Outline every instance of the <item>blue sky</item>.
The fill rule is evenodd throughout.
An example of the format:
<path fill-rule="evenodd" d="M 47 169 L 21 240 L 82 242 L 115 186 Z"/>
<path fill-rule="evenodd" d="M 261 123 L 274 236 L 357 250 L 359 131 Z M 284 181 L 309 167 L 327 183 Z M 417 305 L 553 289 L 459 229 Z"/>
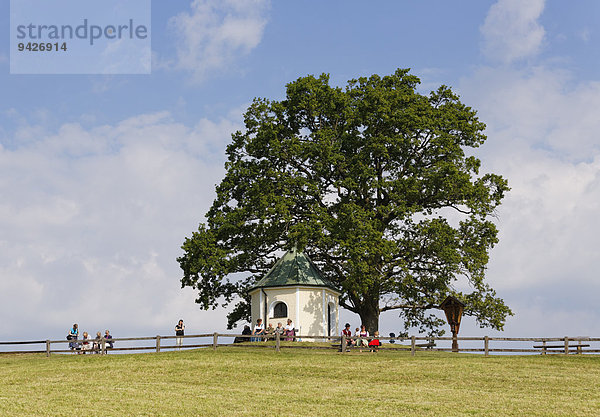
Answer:
<path fill-rule="evenodd" d="M 600 109 L 599 38 L 600 3 L 594 0 L 570 2 L 544 0 L 386 1 L 323 1 L 213 0 L 152 1 L 152 75 L 9 75 L 9 0 L 0 2 L 0 175 L 0 339 L 61 337 L 75 320 L 88 332 L 110 327 L 118 335 L 169 334 L 180 316 L 197 332 L 225 329 L 225 311 L 198 312 L 192 290 L 180 290 L 178 262 L 181 242 L 197 227 L 214 196 L 214 186 L 223 175 L 224 149 L 232 132 L 242 127 L 242 113 L 254 97 L 281 98 L 286 83 L 306 74 L 329 73 L 333 84 L 344 85 L 348 79 L 410 67 L 421 80 L 424 94 L 442 84 L 450 85 L 487 125 L 488 142 L 477 152 L 485 169 L 507 176 L 512 190 L 497 214 L 501 241 L 493 251 L 488 273 L 491 284 L 517 314 L 506 325 L 505 335 L 522 336 L 600 335 L 600 312 L 596 306 L 600 283 L 595 273 L 600 183 Z M 380 325 L 384 332 L 400 330 L 395 313 L 386 313 Z M 465 318 L 461 334 L 494 334 Z M 348 313 L 342 318 L 358 324 L 358 318 Z"/>

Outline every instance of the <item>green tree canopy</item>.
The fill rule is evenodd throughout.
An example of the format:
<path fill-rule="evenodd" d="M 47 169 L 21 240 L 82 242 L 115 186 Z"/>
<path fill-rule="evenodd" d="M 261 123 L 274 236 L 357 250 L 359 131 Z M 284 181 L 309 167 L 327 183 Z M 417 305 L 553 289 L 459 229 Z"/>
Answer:
<path fill-rule="evenodd" d="M 497 230 L 491 219 L 508 188 L 506 180 L 497 174 L 480 173 L 480 161 L 464 152 L 485 143 L 484 124 L 446 85 L 425 96 L 416 91 L 420 80 L 403 68 L 388 76 L 372 76 L 349 81 L 346 89 L 330 86 L 328 75 L 302 77 L 288 84 L 285 100 L 255 99 L 245 114 L 245 130 L 234 133 L 227 149 L 226 176 L 216 188 L 217 196 L 199 229 L 185 240 L 179 262 L 183 272 L 182 285 L 198 290 L 197 304 L 206 309 L 237 302 L 229 317 L 229 326 L 249 316 L 247 289 L 265 274 L 283 250 L 296 247 L 305 251 L 328 279 L 342 290 L 341 305 L 358 314 L 370 330 L 377 330 L 380 312 L 398 309 L 406 327 L 419 327 L 421 331 L 438 332 L 443 322 L 430 312 L 449 294 L 466 303 L 465 314 L 474 316 L 479 324 L 501 330 L 510 310 L 484 280 L 490 250 L 497 241 Z"/>

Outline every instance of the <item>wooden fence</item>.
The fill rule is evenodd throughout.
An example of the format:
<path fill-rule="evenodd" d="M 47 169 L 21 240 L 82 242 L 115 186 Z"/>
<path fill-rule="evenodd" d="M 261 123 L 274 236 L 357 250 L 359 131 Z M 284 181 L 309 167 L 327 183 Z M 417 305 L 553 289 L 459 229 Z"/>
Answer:
<path fill-rule="evenodd" d="M 338 336 L 295 336 L 295 340 L 327 342 L 320 344 L 285 342 L 285 336 L 275 335 L 260 338 L 260 342 L 247 344 L 232 343 L 231 339 L 238 338 L 250 340 L 258 337 L 251 335 L 209 333 L 193 335 L 115 338 L 110 340 L 100 339 L 97 343 L 97 349 L 85 350 L 88 353 L 96 353 L 146 351 L 160 352 L 167 350 L 201 348 L 209 348 L 216 349 L 220 346 L 238 346 L 274 349 L 278 351 L 289 348 L 320 349 L 329 349 L 344 352 L 355 350 L 345 338 Z M 528 338 L 485 337 L 456 337 L 459 344 L 458 352 L 479 353 L 487 356 L 491 354 L 583 354 L 600 354 L 600 338 L 594 337 Z M 83 340 L 78 340 L 45 340 L 0 342 L 0 354 L 44 353 L 48 356 L 53 353 L 83 353 L 84 350 L 72 350 L 67 344 L 75 342 L 80 346 Z M 379 349 L 383 351 L 409 351 L 413 355 L 423 350 L 452 352 L 452 348 L 438 345 L 453 341 L 453 337 L 437 337 L 414 336 L 405 338 L 378 337 L 383 344 Z M 5 350 L 11 346 L 28 347 L 33 345 L 43 345 L 37 349 Z M 179 346 L 173 342 L 177 337 L 182 337 L 184 342 L 189 342 Z M 504 345 L 517 343 L 526 346 L 508 347 Z M 138 346 L 127 346 L 128 342 L 135 342 Z M 109 342 L 115 343 L 113 348 L 108 347 Z M 198 343 L 198 339 L 205 339 L 203 343 Z M 267 338 L 270 343 L 264 343 Z M 93 338 L 89 343 L 94 343 Z"/>

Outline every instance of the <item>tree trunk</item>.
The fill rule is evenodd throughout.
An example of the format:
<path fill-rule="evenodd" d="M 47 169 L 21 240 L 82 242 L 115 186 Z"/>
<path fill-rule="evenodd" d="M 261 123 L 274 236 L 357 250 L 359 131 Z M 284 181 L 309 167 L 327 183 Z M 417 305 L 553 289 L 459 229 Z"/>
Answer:
<path fill-rule="evenodd" d="M 361 325 L 365 325 L 366 328 L 371 336 L 375 331 L 378 331 L 379 319 L 379 310 L 378 306 L 363 305 L 358 312 L 361 319 Z"/>

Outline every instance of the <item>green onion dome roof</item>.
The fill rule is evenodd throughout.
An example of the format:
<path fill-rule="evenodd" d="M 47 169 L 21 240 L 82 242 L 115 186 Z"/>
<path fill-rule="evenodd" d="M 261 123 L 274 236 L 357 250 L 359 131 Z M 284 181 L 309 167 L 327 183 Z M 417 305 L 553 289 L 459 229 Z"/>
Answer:
<path fill-rule="evenodd" d="M 323 277 L 315 264 L 310 259 L 307 255 L 295 249 L 286 253 L 283 257 L 279 259 L 267 274 L 253 286 L 250 290 L 261 288 L 292 286 L 305 286 L 324 287 L 329 288 L 339 293 L 330 281 Z"/>

